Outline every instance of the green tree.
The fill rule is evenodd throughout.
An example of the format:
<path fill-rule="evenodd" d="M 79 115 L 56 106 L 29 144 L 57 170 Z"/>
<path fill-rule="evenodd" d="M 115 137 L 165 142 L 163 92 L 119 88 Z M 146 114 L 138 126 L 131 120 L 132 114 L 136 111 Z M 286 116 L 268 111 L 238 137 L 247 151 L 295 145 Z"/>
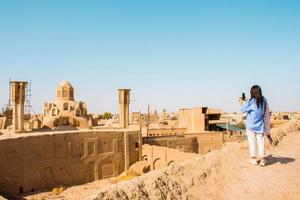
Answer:
<path fill-rule="evenodd" d="M 3 107 L 2 110 L 2 115 L 8 117 L 12 115 L 13 110 L 8 107 Z"/>
<path fill-rule="evenodd" d="M 245 123 L 242 121 L 240 121 L 240 122 L 236 124 L 236 127 L 243 129 L 246 129 Z"/>
<path fill-rule="evenodd" d="M 110 119 L 114 116 L 110 113 L 108 111 L 107 113 L 106 111 L 103 115 L 103 119 L 107 119 L 105 120 Z"/>

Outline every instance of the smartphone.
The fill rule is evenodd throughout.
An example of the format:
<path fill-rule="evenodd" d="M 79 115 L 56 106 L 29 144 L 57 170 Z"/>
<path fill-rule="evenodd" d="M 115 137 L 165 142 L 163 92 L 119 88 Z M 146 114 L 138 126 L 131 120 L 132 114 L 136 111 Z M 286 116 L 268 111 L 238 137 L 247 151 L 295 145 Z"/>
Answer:
<path fill-rule="evenodd" d="M 242 100 L 245 101 L 246 99 L 246 97 L 245 93 L 242 93 Z"/>

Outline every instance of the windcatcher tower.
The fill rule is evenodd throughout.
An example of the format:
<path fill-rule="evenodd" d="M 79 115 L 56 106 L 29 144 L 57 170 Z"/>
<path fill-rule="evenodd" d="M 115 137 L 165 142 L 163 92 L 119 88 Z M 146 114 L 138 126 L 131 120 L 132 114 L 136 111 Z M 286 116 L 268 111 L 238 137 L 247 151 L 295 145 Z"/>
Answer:
<path fill-rule="evenodd" d="M 28 82 L 20 81 L 11 81 L 10 83 L 10 87 L 13 106 L 13 112 L 12 121 L 13 129 L 15 133 L 19 133 L 24 132 L 24 105 L 26 97 L 25 96 L 25 91 L 27 83 Z"/>
<path fill-rule="evenodd" d="M 118 90 L 119 96 L 119 112 L 120 128 L 128 128 L 129 124 L 129 113 L 130 95 L 130 89 L 120 89 Z"/>

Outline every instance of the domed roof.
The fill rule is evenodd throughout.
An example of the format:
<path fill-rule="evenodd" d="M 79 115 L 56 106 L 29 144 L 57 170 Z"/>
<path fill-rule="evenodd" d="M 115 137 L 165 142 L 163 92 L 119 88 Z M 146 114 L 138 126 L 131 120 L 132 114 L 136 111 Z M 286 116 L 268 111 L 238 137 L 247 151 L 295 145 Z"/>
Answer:
<path fill-rule="evenodd" d="M 69 82 L 66 80 L 65 80 L 61 82 L 58 87 L 74 87 L 69 83 L 71 82 Z"/>

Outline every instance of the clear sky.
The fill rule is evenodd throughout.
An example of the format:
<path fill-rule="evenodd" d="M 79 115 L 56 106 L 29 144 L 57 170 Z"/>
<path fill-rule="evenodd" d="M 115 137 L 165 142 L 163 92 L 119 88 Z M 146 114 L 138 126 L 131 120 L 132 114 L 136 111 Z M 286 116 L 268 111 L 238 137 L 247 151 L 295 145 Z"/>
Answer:
<path fill-rule="evenodd" d="M 170 111 L 175 111 L 179 108 L 198 106 L 206 106 L 220 108 L 226 111 L 239 111 L 239 105 L 237 99 L 244 91 L 247 95 L 252 84 L 261 85 L 272 110 L 283 111 L 300 110 L 300 1 L 278 0 L 267 1 L 201 0 L 151 0 L 121 1 L 57 0 L 23 0 L 0 0 L 0 107 L 8 101 L 8 79 L 32 80 L 32 100 L 34 109 L 39 113 L 45 101 L 55 99 L 57 85 L 63 80 L 69 80 L 75 88 L 76 99 L 87 102 L 89 111 L 100 113 L 106 111 L 117 112 L 117 88 L 132 88 L 132 96 L 131 111 L 146 110 L 148 103 L 159 110 L 165 108 Z"/>

